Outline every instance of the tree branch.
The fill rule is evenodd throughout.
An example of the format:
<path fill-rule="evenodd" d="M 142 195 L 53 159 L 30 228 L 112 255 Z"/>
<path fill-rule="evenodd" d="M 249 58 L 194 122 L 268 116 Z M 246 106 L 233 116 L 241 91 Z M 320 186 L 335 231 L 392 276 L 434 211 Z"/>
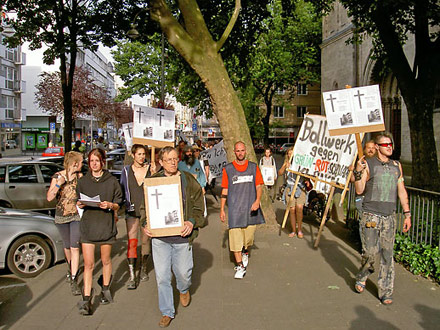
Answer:
<path fill-rule="evenodd" d="M 217 43 L 217 52 L 220 51 L 220 50 L 226 41 L 230 34 L 238 18 L 239 13 L 241 8 L 241 0 L 235 0 L 235 8 L 232 16 L 223 34 Z"/>

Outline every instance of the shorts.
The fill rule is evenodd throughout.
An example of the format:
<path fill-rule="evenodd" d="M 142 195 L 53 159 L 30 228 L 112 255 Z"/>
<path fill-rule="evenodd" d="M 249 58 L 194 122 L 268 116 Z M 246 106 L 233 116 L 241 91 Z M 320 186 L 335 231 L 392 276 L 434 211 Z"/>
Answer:
<path fill-rule="evenodd" d="M 248 227 L 242 228 L 233 228 L 229 229 L 229 245 L 230 251 L 235 252 L 241 252 L 244 246 L 245 250 L 246 249 L 254 244 L 254 237 L 256 229 L 256 225 L 249 225 Z"/>
<path fill-rule="evenodd" d="M 294 197 L 291 201 L 290 201 L 289 202 L 288 207 L 293 208 L 297 206 L 298 205 L 302 205 L 306 204 L 306 195 L 305 191 L 301 189 L 301 193 L 299 197 L 297 198 Z M 290 198 L 289 196 L 289 200 L 291 199 Z"/>
<path fill-rule="evenodd" d="M 78 221 L 71 221 L 73 222 L 65 223 L 57 223 L 55 224 L 61 236 L 63 241 L 63 245 L 65 249 L 75 248 L 79 248 L 80 234 L 80 222 Z"/>

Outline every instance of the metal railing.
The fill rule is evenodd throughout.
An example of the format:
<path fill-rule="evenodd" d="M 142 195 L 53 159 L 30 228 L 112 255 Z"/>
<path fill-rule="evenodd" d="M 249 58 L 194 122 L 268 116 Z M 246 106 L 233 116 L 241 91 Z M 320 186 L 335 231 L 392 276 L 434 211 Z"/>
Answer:
<path fill-rule="evenodd" d="M 411 213 L 412 227 L 408 233 L 412 242 L 419 244 L 427 244 L 440 247 L 440 193 L 420 189 L 411 187 L 406 187 L 408 194 Z M 348 202 L 347 207 L 347 214 L 346 219 L 349 220 L 358 219 L 358 213 L 355 206 L 355 191 L 354 186 L 352 183 L 347 198 Z M 404 216 L 402 210 L 399 199 L 397 202 L 397 208 L 396 212 L 397 216 L 397 224 L 396 228 L 397 232 L 402 233 Z"/>

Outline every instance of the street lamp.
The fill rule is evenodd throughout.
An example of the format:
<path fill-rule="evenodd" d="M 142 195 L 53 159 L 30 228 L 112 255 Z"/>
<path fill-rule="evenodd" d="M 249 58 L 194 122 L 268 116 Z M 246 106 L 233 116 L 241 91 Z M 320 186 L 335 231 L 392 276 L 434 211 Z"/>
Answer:
<path fill-rule="evenodd" d="M 159 106 L 160 108 L 164 108 L 165 103 L 164 102 L 164 96 L 165 92 L 164 91 L 165 87 L 164 76 L 164 51 L 165 39 L 163 31 L 161 34 L 161 84 L 160 97 Z M 131 39 L 136 40 L 140 35 L 139 31 L 137 29 L 137 25 L 135 22 L 136 19 L 141 12 L 145 10 L 148 10 L 150 8 L 143 8 L 136 14 L 132 21 L 130 30 L 127 32 L 127 36 Z"/>

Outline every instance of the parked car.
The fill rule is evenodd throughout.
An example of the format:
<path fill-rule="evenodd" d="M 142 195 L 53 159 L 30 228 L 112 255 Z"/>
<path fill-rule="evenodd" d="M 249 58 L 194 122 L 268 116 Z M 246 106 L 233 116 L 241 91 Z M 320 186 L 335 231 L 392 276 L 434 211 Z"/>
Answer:
<path fill-rule="evenodd" d="M 108 148 L 110 151 L 123 148 L 123 143 L 120 141 L 110 141 L 108 144 Z"/>
<path fill-rule="evenodd" d="M 43 157 L 60 156 L 64 156 L 64 148 L 62 147 L 48 147 L 50 148 L 46 148 L 44 152 L 42 154 Z"/>
<path fill-rule="evenodd" d="M 8 149 L 15 149 L 17 146 L 17 144 L 15 140 L 7 140 L 5 144 L 5 147 Z"/>
<path fill-rule="evenodd" d="M 39 211 L 48 210 L 55 209 L 56 199 L 49 203 L 46 199 L 46 193 L 49 188 L 52 176 L 58 171 L 63 170 L 61 166 L 49 162 L 25 161 L 23 162 L 9 162 L 0 164 L 0 207 L 4 207 Z"/>
<path fill-rule="evenodd" d="M 107 162 L 109 166 L 109 168 L 116 170 L 122 170 L 123 168 L 124 159 L 126 150 L 121 148 L 117 149 L 110 151 L 109 150 L 106 154 Z"/>
<path fill-rule="evenodd" d="M 28 211 L 4 208 L 0 208 L 0 269 L 9 268 L 9 270 L 18 276 L 25 278 L 37 276 L 51 265 L 64 259 L 63 245 L 61 237 L 54 223 L 54 219 L 47 215 Z"/>
<path fill-rule="evenodd" d="M 287 150 L 294 146 L 294 143 L 285 143 L 280 147 L 279 151 L 280 153 L 284 153 L 288 151 Z"/>

